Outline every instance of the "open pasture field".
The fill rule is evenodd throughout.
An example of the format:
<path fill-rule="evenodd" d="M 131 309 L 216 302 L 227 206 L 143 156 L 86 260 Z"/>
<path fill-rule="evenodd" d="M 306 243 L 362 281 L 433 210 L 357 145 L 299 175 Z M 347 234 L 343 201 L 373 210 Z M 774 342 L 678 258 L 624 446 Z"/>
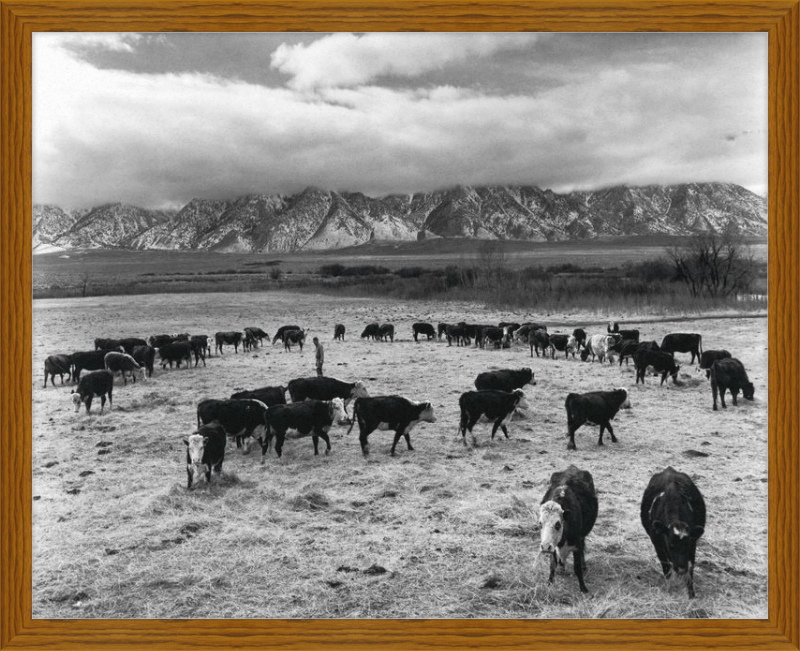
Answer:
<path fill-rule="evenodd" d="M 589 333 L 605 330 L 592 315 L 549 316 L 492 312 L 471 304 L 413 303 L 262 292 L 250 294 L 161 295 L 33 301 L 33 616 L 39 618 L 761 618 L 767 616 L 767 318 L 736 318 L 646 322 L 628 314 L 619 318 L 650 340 L 675 331 L 703 333 L 704 348 L 725 348 L 742 360 L 756 389 L 756 400 L 713 413 L 709 382 L 681 355 L 681 385 L 660 387 L 654 377 L 635 387 L 634 367 L 530 357 L 526 345 L 503 350 L 448 347 L 446 342 L 413 342 L 410 325 L 417 320 L 486 322 L 537 319 L 554 331 L 587 324 Z M 401 440 L 396 457 L 390 457 L 391 432 L 373 432 L 369 460 L 362 458 L 356 429 L 333 428 L 331 455 L 314 457 L 310 439 L 287 440 L 282 462 L 272 452 L 263 466 L 257 450 L 245 455 L 229 442 L 222 474 L 187 491 L 183 438 L 196 428 L 196 402 L 207 397 L 227 398 L 234 390 L 287 383 L 292 378 L 314 375 L 313 335 L 319 336 L 326 348 L 325 374 L 345 380 L 363 379 L 371 395 L 398 394 L 433 403 L 438 422 L 420 424 L 411 433 L 413 452 Z M 276 346 L 208 358 L 206 367 L 160 371 L 148 382 L 115 386 L 113 410 L 73 413 L 69 385 L 42 388 L 42 365 L 46 355 L 92 348 L 93 338 L 178 332 L 209 333 L 258 325 L 271 334 L 285 322 L 310 328 L 308 345 L 302 353 Z M 639 504 L 650 475 L 668 465 L 691 475 L 706 498 L 709 522 L 698 546 L 695 601 L 689 600 L 683 585 L 666 583 L 639 518 Z M 547 562 L 539 554 L 538 506 L 551 474 L 572 463 L 591 472 L 598 491 L 599 517 L 587 541 L 587 596 L 581 595 L 570 562 L 549 587 Z M 489 440 L 489 426 L 480 424 L 466 447 L 458 433 L 458 397 L 483 370 L 532 366 L 538 385 L 524 388 L 533 410 L 509 424 L 510 439 Z M 620 442 L 597 447 L 597 427 L 586 425 L 576 434 L 577 451 L 566 451 L 566 393 L 621 387 L 628 388 L 633 409 L 620 411 L 613 427 Z M 395 343 L 364 342 L 357 336 L 370 321 L 395 323 Z M 346 342 L 331 342 L 336 322 L 347 325 Z"/>

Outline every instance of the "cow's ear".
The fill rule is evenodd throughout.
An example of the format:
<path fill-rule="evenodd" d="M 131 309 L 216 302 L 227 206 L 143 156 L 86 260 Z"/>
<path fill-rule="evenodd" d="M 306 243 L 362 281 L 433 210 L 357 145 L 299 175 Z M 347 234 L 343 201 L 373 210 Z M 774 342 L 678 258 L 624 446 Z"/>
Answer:
<path fill-rule="evenodd" d="M 704 531 L 704 527 L 700 526 L 694 526 L 690 528 L 690 533 L 691 537 L 697 539 L 699 538 L 703 535 Z"/>
<path fill-rule="evenodd" d="M 667 527 L 660 521 L 656 520 L 652 522 L 652 529 L 656 535 L 664 535 L 667 529 Z"/>
<path fill-rule="evenodd" d="M 183 438 L 182 440 L 185 446 L 189 447 L 189 443 L 187 438 Z"/>

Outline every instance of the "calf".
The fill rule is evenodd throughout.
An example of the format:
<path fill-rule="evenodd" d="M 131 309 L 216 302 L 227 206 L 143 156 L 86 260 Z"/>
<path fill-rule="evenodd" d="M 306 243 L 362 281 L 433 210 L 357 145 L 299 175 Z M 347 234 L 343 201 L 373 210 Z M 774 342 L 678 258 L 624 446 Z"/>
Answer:
<path fill-rule="evenodd" d="M 600 426 L 598 445 L 603 446 L 603 433 L 606 428 L 611 436 L 612 443 L 617 441 L 610 422 L 616 415 L 620 408 L 631 408 L 626 389 L 619 388 L 612 391 L 598 391 L 581 394 L 569 393 L 565 401 L 565 407 L 567 414 L 569 442 L 567 446 L 567 450 L 576 450 L 574 436 L 576 431 L 584 424 L 588 422 Z"/>
<path fill-rule="evenodd" d="M 418 337 L 423 334 L 427 339 L 429 341 L 436 337 L 436 331 L 432 324 L 423 322 L 413 323 L 412 327 L 413 335 L 415 342 L 419 341 Z"/>
<path fill-rule="evenodd" d="M 381 341 L 387 341 L 387 339 L 393 342 L 394 334 L 394 325 L 390 324 L 383 324 L 379 326 L 378 337 Z"/>
<path fill-rule="evenodd" d="M 145 378 L 146 369 L 139 365 L 133 357 L 124 353 L 114 352 L 110 352 L 105 355 L 104 360 L 105 369 L 112 372 L 112 374 L 121 373 L 124 384 L 127 384 L 126 374 L 130 373 L 134 384 L 136 381 L 136 376 L 138 373 L 143 381 Z"/>
<path fill-rule="evenodd" d="M 445 322 L 439 322 L 437 326 L 437 337 L 440 341 L 442 338 L 446 333 L 448 326 L 453 324 L 443 323 Z"/>
<path fill-rule="evenodd" d="M 78 413 L 81 403 L 85 404 L 87 414 L 90 413 L 91 404 L 94 397 L 100 397 L 101 403 L 101 414 L 103 413 L 106 397 L 108 396 L 109 405 L 110 409 L 112 405 L 113 382 L 114 376 L 110 371 L 104 370 L 96 370 L 88 373 L 81 378 L 76 389 L 71 392 L 71 398 L 75 408 L 75 412 Z"/>
<path fill-rule="evenodd" d="M 284 342 L 286 332 L 297 330 L 302 330 L 301 326 L 295 325 L 286 325 L 279 327 L 276 333 L 272 340 L 272 346 L 278 341 Z"/>
<path fill-rule="evenodd" d="M 264 440 L 266 436 L 266 422 L 267 406 L 263 402 L 253 399 L 238 399 L 228 400 L 206 399 L 197 404 L 197 416 L 198 430 L 202 424 L 217 421 L 224 429 L 227 436 L 235 440 L 237 448 L 241 448 L 244 440 L 250 437 L 259 440 Z"/>
<path fill-rule="evenodd" d="M 457 346 L 468 345 L 470 340 L 466 332 L 466 326 L 458 325 L 448 325 L 446 328 L 446 336 L 449 347 L 455 339 Z"/>
<path fill-rule="evenodd" d="M 673 572 L 685 581 L 690 599 L 695 597 L 693 574 L 697 540 L 705 533 L 706 509 L 703 497 L 691 478 L 687 474 L 674 470 L 671 466 L 651 477 L 642 499 L 640 515 L 642 525 L 650 538 L 662 567 L 665 578 L 669 579 Z"/>
<path fill-rule="evenodd" d="M 415 403 L 401 396 L 391 395 L 392 396 L 362 397 L 357 399 L 354 408 L 354 418 L 348 431 L 348 435 L 357 421 L 359 425 L 359 437 L 363 456 L 367 457 L 369 453 L 368 437 L 374 430 L 393 430 L 395 434 L 390 455 L 394 456 L 397 443 L 401 436 L 405 438 L 408 451 L 413 450 L 410 440 L 410 431 L 421 421 L 432 423 L 436 422 L 432 404 L 428 402 Z"/>
<path fill-rule="evenodd" d="M 217 421 L 199 426 L 198 431 L 183 440 L 187 448 L 186 455 L 186 462 L 188 482 L 187 489 L 191 489 L 194 482 L 204 475 L 206 482 L 210 483 L 212 469 L 221 474 L 227 438 L 224 429 Z"/>
<path fill-rule="evenodd" d="M 540 505 L 539 521 L 541 526 L 540 553 L 550 555 L 550 566 L 549 583 L 554 583 L 556 564 L 564 566 L 570 552 L 573 552 L 573 567 L 582 593 L 589 592 L 584 582 L 585 560 L 585 538 L 592 531 L 598 512 L 598 502 L 592 476 L 589 472 L 570 465 L 566 470 L 552 474 L 549 485 Z"/>
<path fill-rule="evenodd" d="M 133 349 L 132 356 L 139 365 L 145 368 L 149 377 L 153 377 L 154 367 L 154 363 L 156 351 L 154 347 L 147 345 L 143 346 L 138 346 Z"/>
<path fill-rule="evenodd" d="M 634 361 L 636 369 L 636 385 L 641 381 L 643 385 L 646 372 L 648 366 L 652 366 L 656 374 L 661 373 L 661 379 L 660 386 L 662 386 L 669 374 L 672 377 L 673 383 L 677 385 L 677 377 L 680 367 L 675 361 L 674 357 L 666 352 L 647 350 L 638 350 L 634 356 Z"/>
<path fill-rule="evenodd" d="M 192 343 L 193 351 L 198 344 L 202 349 L 203 354 L 204 358 L 211 355 L 211 347 L 209 341 L 210 338 L 209 335 L 192 335 L 189 340 L 191 345 Z"/>
<path fill-rule="evenodd" d="M 51 385 L 54 386 L 54 375 L 59 374 L 62 385 L 64 382 L 63 376 L 67 374 L 68 380 L 72 376 L 72 364 L 70 355 L 59 354 L 49 356 L 45 359 L 44 366 L 44 386 L 46 389 L 48 374 L 50 377 Z"/>
<path fill-rule="evenodd" d="M 77 352 L 70 354 L 70 359 L 73 369 L 73 380 L 77 382 L 80 380 L 82 370 L 103 370 L 105 365 L 105 355 L 110 352 L 124 352 L 122 347 L 111 349 L 106 349 L 90 351 Z"/>
<path fill-rule="evenodd" d="M 363 382 L 359 381 L 348 383 L 330 377 L 309 377 L 293 379 L 289 382 L 287 388 L 292 402 L 300 402 L 311 399 L 320 400 L 332 400 L 340 397 L 344 402 L 345 413 L 349 402 L 360 397 L 370 397 Z"/>
<path fill-rule="evenodd" d="M 718 393 L 723 409 L 726 409 L 725 398 L 725 391 L 729 389 L 732 396 L 733 405 L 738 405 L 737 400 L 738 393 L 741 389 L 744 398 L 752 401 L 754 397 L 754 386 L 749 380 L 743 364 L 737 358 L 726 358 L 715 361 L 711 366 L 710 374 L 713 402 L 713 410 L 717 411 L 717 399 Z"/>
<path fill-rule="evenodd" d="M 621 341 L 614 346 L 619 355 L 619 365 L 621 366 L 624 359 L 627 367 L 629 358 L 634 358 L 635 354 L 639 351 L 640 344 L 636 341 L 632 339 L 627 339 Z"/>
<path fill-rule="evenodd" d="M 306 334 L 304 330 L 292 330 L 284 333 L 284 343 L 285 351 L 290 352 L 292 345 L 298 345 L 302 353 Z"/>
<path fill-rule="evenodd" d="M 528 409 L 529 405 L 522 390 L 518 388 L 510 392 L 495 390 L 484 390 L 463 392 L 459 399 L 460 413 L 460 422 L 459 427 L 465 446 L 466 442 L 465 434 L 468 429 L 475 444 L 475 438 L 472 431 L 477 422 L 493 422 L 491 437 L 492 441 L 498 428 L 502 429 L 505 437 L 509 439 L 507 425 L 510 421 L 516 409 Z"/>
<path fill-rule="evenodd" d="M 574 357 L 578 347 L 577 341 L 574 336 L 565 334 L 551 334 L 549 337 L 551 359 L 554 359 L 556 351 L 563 352 L 565 353 L 565 359 L 568 359 L 570 354 Z"/>
<path fill-rule="evenodd" d="M 530 356 L 533 357 L 534 349 L 536 352 L 536 356 L 539 357 L 539 350 L 541 350 L 542 355 L 546 355 L 546 350 L 550 348 L 550 337 L 548 333 L 539 329 L 530 332 L 528 336 L 530 347 Z"/>
<path fill-rule="evenodd" d="M 334 330 L 334 340 L 344 341 L 345 333 L 345 326 L 342 324 L 336 324 Z"/>
<path fill-rule="evenodd" d="M 188 343 L 195 360 L 194 366 L 197 367 L 199 361 L 202 361 L 204 366 L 206 366 L 205 359 L 205 352 L 208 345 L 203 340 L 191 338 Z"/>
<path fill-rule="evenodd" d="M 666 335 L 661 344 L 661 350 L 674 355 L 675 352 L 688 353 L 692 355 L 690 363 L 694 363 L 696 358 L 699 360 L 702 349 L 702 335 L 694 333 L 672 333 Z"/>
<path fill-rule="evenodd" d="M 226 344 L 233 345 L 235 349 L 235 353 L 238 353 L 238 347 L 242 344 L 243 334 L 242 332 L 234 331 L 224 331 L 215 333 L 215 352 L 217 351 L 221 354 L 223 354 L 223 346 Z"/>
<path fill-rule="evenodd" d="M 380 326 L 376 321 L 367 325 L 364 329 L 361 335 L 361 339 L 370 339 L 377 340 Z"/>
<path fill-rule="evenodd" d="M 270 406 L 267 412 L 268 429 L 265 437 L 261 440 L 262 450 L 262 456 L 261 460 L 263 464 L 273 437 L 275 438 L 275 450 L 278 457 L 282 457 L 282 448 L 287 434 L 291 438 L 298 438 L 311 435 L 314 448 L 314 454 L 318 456 L 318 442 L 321 437 L 326 443 L 326 455 L 330 453 L 331 447 L 328 433 L 333 424 L 342 421 L 344 408 L 342 400 L 337 397 L 330 401 L 313 400 L 285 405 L 276 405 Z"/>
<path fill-rule="evenodd" d="M 496 390 L 500 391 L 511 392 L 526 385 L 530 385 L 535 386 L 534 374 L 530 368 L 522 368 L 517 370 L 505 369 L 500 370 L 483 372 L 477 376 L 474 382 L 476 389 L 480 390 Z"/>
<path fill-rule="evenodd" d="M 161 366 L 164 370 L 168 363 L 171 369 L 174 361 L 179 369 L 181 364 L 185 360 L 187 369 L 191 365 L 192 351 L 191 343 L 187 341 L 175 341 L 171 343 L 163 345 L 157 350 L 161 359 Z"/>
<path fill-rule="evenodd" d="M 732 357 L 730 353 L 727 350 L 722 349 L 718 350 L 707 350 L 702 353 L 700 357 L 699 368 L 706 371 L 706 377 L 710 378 L 710 371 L 711 367 L 715 361 Z"/>
<path fill-rule="evenodd" d="M 573 330 L 573 335 L 577 342 L 579 347 L 585 347 L 587 339 L 587 334 L 583 328 L 577 328 Z"/>
<path fill-rule="evenodd" d="M 269 341 L 269 335 L 262 329 L 258 327 L 247 327 L 243 329 L 247 338 L 251 341 L 251 345 L 254 345 L 256 340 L 259 342 L 259 345 L 263 345 L 263 340 L 266 339 Z"/>
<path fill-rule="evenodd" d="M 281 385 L 276 387 L 265 387 L 253 390 L 247 390 L 234 393 L 230 397 L 231 400 L 253 399 L 261 402 L 269 407 L 276 404 L 286 404 L 285 393 L 286 389 Z"/>

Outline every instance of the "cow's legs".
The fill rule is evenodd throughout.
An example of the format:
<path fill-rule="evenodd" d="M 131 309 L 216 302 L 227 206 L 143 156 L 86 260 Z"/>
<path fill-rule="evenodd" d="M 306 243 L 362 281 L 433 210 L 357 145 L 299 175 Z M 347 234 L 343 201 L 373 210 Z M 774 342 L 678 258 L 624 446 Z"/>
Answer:
<path fill-rule="evenodd" d="M 578 427 L 574 428 L 570 425 L 568 429 L 568 433 L 569 441 L 567 447 L 568 450 L 577 450 L 574 438 L 575 432 Z"/>
<path fill-rule="evenodd" d="M 573 559 L 574 571 L 578 580 L 581 592 L 588 593 L 588 590 L 585 584 L 583 575 L 585 567 L 584 556 L 584 541 L 580 539 L 577 549 L 574 550 L 573 555 Z"/>
<path fill-rule="evenodd" d="M 557 556 L 555 552 L 550 554 L 550 566 L 549 577 L 548 581 L 551 585 L 554 581 L 557 564 L 556 556 Z"/>
<path fill-rule="evenodd" d="M 734 405 L 734 406 L 738 406 L 737 397 L 738 399 L 738 389 L 736 388 L 731 388 L 732 401 Z"/>
<path fill-rule="evenodd" d="M 501 423 L 500 427 L 502 430 L 504 434 L 506 439 L 510 438 L 509 437 L 508 432 L 506 425 Z"/>
<path fill-rule="evenodd" d="M 368 435 L 370 434 L 365 429 L 361 429 L 359 438 L 362 450 L 362 455 L 366 458 L 369 454 Z"/>
<path fill-rule="evenodd" d="M 605 425 L 611 437 L 611 441 L 614 443 L 618 442 L 618 441 L 614 434 L 613 429 L 610 423 L 610 422 L 607 421 Z"/>
<path fill-rule="evenodd" d="M 601 422 L 600 426 L 600 430 L 598 442 L 598 446 L 602 446 L 604 445 L 603 438 L 604 431 L 606 428 L 606 424 Z M 610 430 L 610 425 L 609 428 Z"/>
<path fill-rule="evenodd" d="M 720 387 L 719 395 L 720 397 L 720 401 L 723 408 L 724 409 L 726 409 L 725 396 L 725 391 L 726 391 L 725 387 Z"/>
<path fill-rule="evenodd" d="M 661 565 L 664 576 L 668 579 L 671 575 L 671 564 L 666 550 L 662 544 L 656 544 L 654 545 L 656 553 Z"/>
<path fill-rule="evenodd" d="M 329 434 L 325 432 L 321 432 L 318 437 L 325 441 L 326 445 L 325 455 L 329 455 L 331 450 L 331 445 L 330 441 Z"/>
<path fill-rule="evenodd" d="M 319 436 L 316 434 L 312 434 L 312 440 L 314 448 L 314 452 L 315 456 L 318 456 L 318 448 Z"/>

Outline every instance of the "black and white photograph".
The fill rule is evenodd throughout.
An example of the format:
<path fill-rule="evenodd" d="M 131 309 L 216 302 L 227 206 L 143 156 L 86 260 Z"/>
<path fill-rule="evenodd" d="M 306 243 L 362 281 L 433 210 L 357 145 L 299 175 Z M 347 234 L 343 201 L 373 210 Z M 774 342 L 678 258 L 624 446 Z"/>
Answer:
<path fill-rule="evenodd" d="M 32 617 L 36 619 L 761 619 L 768 618 L 768 33 L 144 33 L 34 32 L 32 36 Z"/>

